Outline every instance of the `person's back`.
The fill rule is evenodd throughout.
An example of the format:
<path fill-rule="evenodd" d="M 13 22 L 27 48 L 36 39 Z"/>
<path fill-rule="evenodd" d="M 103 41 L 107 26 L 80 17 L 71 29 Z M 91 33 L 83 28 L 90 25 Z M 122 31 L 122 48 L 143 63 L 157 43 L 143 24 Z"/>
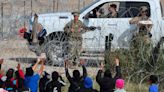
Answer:
<path fill-rule="evenodd" d="M 115 59 L 116 65 L 116 74 L 114 78 L 112 78 L 112 75 L 109 69 L 107 69 L 104 73 L 104 77 L 102 77 L 103 72 L 103 65 L 101 65 L 101 67 L 102 69 L 99 70 L 96 77 L 96 80 L 100 87 L 100 92 L 114 92 L 115 84 L 116 80 L 121 77 L 121 70 L 119 66 L 119 59 L 117 58 Z"/>
<path fill-rule="evenodd" d="M 89 89 L 83 88 L 85 89 L 82 89 L 78 92 L 99 92 L 97 90 L 93 89 Z"/>
<path fill-rule="evenodd" d="M 61 92 L 61 88 L 63 85 L 58 81 L 52 81 L 48 83 L 46 87 L 46 92 Z"/>
<path fill-rule="evenodd" d="M 84 88 L 82 88 L 77 92 L 99 92 L 97 90 L 93 89 L 93 82 L 91 78 L 89 77 L 85 77 L 84 82 L 83 86 L 84 84 Z"/>
<path fill-rule="evenodd" d="M 69 90 L 69 92 L 76 92 L 81 88 L 83 88 L 83 79 L 82 78 L 78 79 L 72 78 L 72 82 L 73 81 L 70 85 Z"/>
<path fill-rule="evenodd" d="M 9 69 L 6 74 L 7 78 L 3 85 L 3 88 L 9 91 L 15 91 L 16 87 L 14 81 L 13 75 L 14 73 L 14 69 Z"/>
<path fill-rule="evenodd" d="M 38 82 L 40 78 L 39 74 L 36 74 L 32 76 L 26 76 L 25 79 L 25 83 L 26 87 L 30 88 L 31 92 L 37 92 L 38 84 Z"/>
<path fill-rule="evenodd" d="M 158 92 L 158 86 L 156 84 L 152 84 L 151 86 L 150 84 L 149 91 L 150 92 Z"/>
<path fill-rule="evenodd" d="M 158 89 L 158 84 L 157 86 L 158 78 L 156 75 L 151 75 L 149 79 L 150 84 L 149 88 L 149 92 L 159 92 Z"/>
<path fill-rule="evenodd" d="M 3 86 L 4 89 L 8 91 L 15 92 L 16 88 L 16 87 L 13 82 L 13 81 L 9 79 L 10 80 L 6 80 Z"/>
<path fill-rule="evenodd" d="M 38 84 L 40 77 L 40 76 L 42 73 L 44 69 L 44 63 L 46 59 L 45 53 L 40 53 L 42 54 L 38 57 L 37 61 L 32 67 L 26 68 L 25 83 L 25 87 L 29 88 L 31 92 L 38 92 L 38 85 L 40 84 Z M 36 71 L 37 67 L 40 62 L 41 64 L 39 71 L 35 74 L 34 75 L 34 71 Z"/>
<path fill-rule="evenodd" d="M 45 92 L 45 88 L 47 84 L 50 80 L 49 76 L 51 76 L 46 72 L 44 72 L 44 74 L 42 78 L 40 79 L 39 84 L 39 92 Z"/>
<path fill-rule="evenodd" d="M 100 87 L 100 92 L 113 92 L 113 90 L 115 87 L 115 82 L 113 78 L 107 77 L 105 77 L 100 80 L 102 81 L 98 81 L 97 79 L 97 81 Z"/>
<path fill-rule="evenodd" d="M 83 70 L 83 74 L 81 77 L 80 74 L 79 70 L 74 70 L 73 73 L 73 77 L 71 77 L 68 71 L 67 63 L 65 66 L 65 68 L 66 76 L 70 83 L 70 86 L 68 92 L 78 92 L 81 88 L 85 88 L 84 87 L 83 83 L 84 85 L 84 79 L 87 75 L 87 71 L 84 65 L 84 62 L 82 61 L 79 62 L 81 63 Z M 64 62 L 66 63 L 68 62 Z"/>
<path fill-rule="evenodd" d="M 61 87 L 64 86 L 64 81 L 61 76 L 59 76 L 58 72 L 54 71 L 52 74 L 52 81 L 49 82 L 46 86 L 46 92 L 61 92 Z M 58 80 L 60 77 L 60 81 Z"/>

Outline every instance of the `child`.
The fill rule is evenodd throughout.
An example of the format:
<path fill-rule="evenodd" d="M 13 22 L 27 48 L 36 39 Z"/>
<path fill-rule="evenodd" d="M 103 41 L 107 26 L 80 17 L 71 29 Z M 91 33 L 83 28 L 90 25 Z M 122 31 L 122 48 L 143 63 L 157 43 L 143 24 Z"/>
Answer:
<path fill-rule="evenodd" d="M 116 88 L 114 92 L 126 92 L 124 88 L 124 80 L 122 79 L 117 79 L 116 82 Z"/>
<path fill-rule="evenodd" d="M 46 91 L 44 92 L 63 92 L 61 90 L 62 86 L 65 86 L 65 83 L 61 76 L 57 73 L 59 72 L 54 71 L 51 76 L 52 77 L 52 81 L 48 82 L 46 86 Z M 58 80 L 60 77 L 60 81 Z"/>
<path fill-rule="evenodd" d="M 160 92 L 158 91 L 158 87 L 157 83 L 158 79 L 157 76 L 153 75 L 151 75 L 149 79 L 149 81 L 151 85 L 149 87 L 149 92 Z"/>

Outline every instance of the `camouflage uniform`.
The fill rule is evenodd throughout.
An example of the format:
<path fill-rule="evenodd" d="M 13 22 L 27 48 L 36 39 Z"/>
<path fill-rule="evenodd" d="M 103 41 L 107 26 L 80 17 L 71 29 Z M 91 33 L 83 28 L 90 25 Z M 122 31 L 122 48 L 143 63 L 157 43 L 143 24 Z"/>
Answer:
<path fill-rule="evenodd" d="M 149 31 L 146 27 L 146 26 L 139 25 L 138 32 L 135 33 L 132 39 L 131 46 L 132 51 L 132 55 L 133 55 L 136 61 L 138 61 L 139 59 L 143 60 L 142 59 L 148 60 L 150 55 L 151 49 L 151 38 L 150 34 L 151 26 L 149 26 Z M 150 20 L 149 17 L 137 17 L 133 18 L 130 22 L 133 24 L 138 24 L 139 21 L 145 21 Z"/>
<path fill-rule="evenodd" d="M 82 46 L 82 34 L 89 30 L 90 30 L 94 29 L 92 27 L 88 27 L 86 26 L 79 20 L 75 23 L 73 19 L 72 21 L 71 21 L 67 24 L 66 25 L 64 29 L 65 32 L 68 33 L 69 37 L 68 36 L 68 41 L 70 46 L 68 47 L 69 49 L 68 51 L 71 55 L 70 59 L 74 61 L 79 59 L 79 57 L 81 52 Z"/>
<path fill-rule="evenodd" d="M 98 17 L 103 18 L 117 18 L 118 16 L 117 12 L 115 15 L 113 15 L 110 13 L 106 15 L 103 15 L 103 14 Z"/>

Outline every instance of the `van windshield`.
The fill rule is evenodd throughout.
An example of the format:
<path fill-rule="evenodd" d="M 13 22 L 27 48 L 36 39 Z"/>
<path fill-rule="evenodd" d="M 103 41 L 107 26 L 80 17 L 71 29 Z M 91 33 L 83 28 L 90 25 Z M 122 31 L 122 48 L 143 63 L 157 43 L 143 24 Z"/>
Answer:
<path fill-rule="evenodd" d="M 80 11 L 80 15 L 82 13 L 87 9 L 99 1 L 101 0 L 96 0 L 94 1 L 82 9 Z"/>

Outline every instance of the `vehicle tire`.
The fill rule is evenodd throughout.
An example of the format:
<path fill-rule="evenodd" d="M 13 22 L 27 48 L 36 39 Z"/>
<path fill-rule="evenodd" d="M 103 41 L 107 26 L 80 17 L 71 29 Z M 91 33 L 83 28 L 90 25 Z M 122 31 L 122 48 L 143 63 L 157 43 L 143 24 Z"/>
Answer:
<path fill-rule="evenodd" d="M 42 48 L 46 54 L 47 55 L 47 59 L 46 63 L 47 65 L 58 66 L 63 66 L 64 58 L 65 60 L 68 56 L 68 46 L 69 48 L 68 39 L 68 35 L 66 33 L 59 31 L 60 32 L 55 32 L 51 34 L 48 36 L 47 35 L 46 41 L 42 47 Z"/>

